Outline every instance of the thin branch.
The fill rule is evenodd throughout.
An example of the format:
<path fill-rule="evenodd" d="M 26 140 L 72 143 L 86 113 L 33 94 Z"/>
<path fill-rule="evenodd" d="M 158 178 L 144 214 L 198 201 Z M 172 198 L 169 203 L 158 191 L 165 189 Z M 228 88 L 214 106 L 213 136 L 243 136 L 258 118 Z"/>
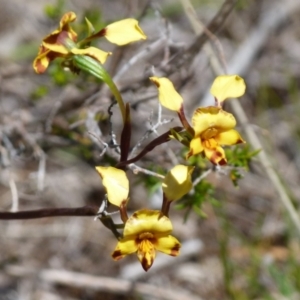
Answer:
<path fill-rule="evenodd" d="M 49 208 L 45 209 L 31 210 L 15 212 L 8 212 L 0 211 L 0 220 L 11 220 L 32 219 L 50 217 L 73 216 L 96 216 L 98 213 L 99 208 L 95 206 L 82 206 L 84 207 L 68 208 Z"/>

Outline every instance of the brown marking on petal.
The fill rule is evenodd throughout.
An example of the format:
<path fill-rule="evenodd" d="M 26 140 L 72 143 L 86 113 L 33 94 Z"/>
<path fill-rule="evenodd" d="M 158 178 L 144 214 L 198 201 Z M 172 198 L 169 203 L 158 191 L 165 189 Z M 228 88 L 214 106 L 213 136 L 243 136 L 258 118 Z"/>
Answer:
<path fill-rule="evenodd" d="M 151 81 L 157 86 L 158 89 L 160 87 L 160 83 L 158 81 L 154 80 Z"/>
<path fill-rule="evenodd" d="M 112 258 L 117 261 L 123 258 L 123 256 L 120 250 L 115 250 L 112 254 Z"/>
<path fill-rule="evenodd" d="M 41 60 L 36 60 L 33 65 L 34 69 L 36 73 L 40 74 L 44 73 L 47 68 L 47 67 L 44 66 L 41 62 Z"/>
<path fill-rule="evenodd" d="M 178 256 L 180 251 L 181 245 L 180 243 L 176 244 L 171 250 L 170 255 L 173 256 Z"/>
<path fill-rule="evenodd" d="M 244 141 L 241 137 L 236 143 L 236 144 L 245 143 L 247 142 L 245 141 Z"/>
<path fill-rule="evenodd" d="M 216 150 L 215 150 L 211 157 L 210 156 L 210 160 L 213 164 L 218 165 L 226 165 L 227 163 L 227 161 L 225 157 L 222 156 L 224 155 L 220 152 Z"/>
<path fill-rule="evenodd" d="M 145 258 L 147 257 L 143 257 L 142 262 L 141 260 L 141 264 L 143 268 L 146 272 L 150 269 L 153 263 L 154 259 L 151 259 L 150 263 L 148 265 L 148 260 Z"/>

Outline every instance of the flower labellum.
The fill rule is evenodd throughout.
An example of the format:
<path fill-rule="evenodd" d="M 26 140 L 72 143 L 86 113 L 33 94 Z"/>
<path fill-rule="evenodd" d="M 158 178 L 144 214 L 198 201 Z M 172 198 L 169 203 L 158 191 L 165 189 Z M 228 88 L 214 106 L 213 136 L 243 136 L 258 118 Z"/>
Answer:
<path fill-rule="evenodd" d="M 156 250 L 172 256 L 176 256 L 179 255 L 179 251 L 181 246 L 178 240 L 170 234 L 173 228 L 170 220 L 168 217 L 161 215 L 161 212 L 157 210 L 142 209 L 142 210 L 137 211 L 129 218 L 125 224 L 124 233 L 124 238 L 119 241 L 112 255 L 114 260 L 120 260 L 125 256 L 134 253 L 136 253 L 139 260 L 144 270 L 147 271 L 153 264 L 156 254 Z"/>

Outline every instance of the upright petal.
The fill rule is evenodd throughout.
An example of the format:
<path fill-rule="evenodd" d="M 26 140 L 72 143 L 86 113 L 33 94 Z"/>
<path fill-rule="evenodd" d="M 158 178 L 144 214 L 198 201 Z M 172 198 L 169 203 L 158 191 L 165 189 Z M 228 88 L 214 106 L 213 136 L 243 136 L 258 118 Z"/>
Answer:
<path fill-rule="evenodd" d="M 137 211 L 129 218 L 125 224 L 124 233 L 124 237 L 138 235 L 145 232 L 150 232 L 154 234 L 163 234 L 168 235 L 172 231 L 173 227 L 171 222 L 169 218 L 161 214 L 161 211 L 155 210 L 142 209 L 142 210 Z"/>
<path fill-rule="evenodd" d="M 137 20 L 129 18 L 130 19 L 126 19 L 115 22 L 107 26 L 102 30 L 103 34 L 107 39 L 110 42 L 116 44 L 120 46 L 125 45 L 129 43 L 141 40 L 145 40 L 147 37 L 139 26 Z"/>
<path fill-rule="evenodd" d="M 179 93 L 175 90 L 173 83 L 167 78 L 150 77 L 150 80 L 157 86 L 159 95 L 158 96 L 161 105 L 173 111 L 175 111 L 179 112 L 183 104 L 183 100 Z"/>
<path fill-rule="evenodd" d="M 211 94 L 219 101 L 217 102 L 223 102 L 225 99 L 230 98 L 234 98 L 242 96 L 245 92 L 246 87 L 245 83 L 243 79 L 237 75 L 225 75 L 223 76 L 218 76 L 214 81 L 210 90 Z"/>
<path fill-rule="evenodd" d="M 201 136 L 207 130 L 213 128 L 217 130 L 214 134 L 225 131 L 229 130 L 235 127 L 236 121 L 233 115 L 225 111 L 218 107 L 212 106 L 207 107 L 201 107 L 196 110 L 193 115 L 192 120 L 192 124 L 195 132 L 195 136 Z M 208 137 L 203 137 L 206 138 Z"/>
<path fill-rule="evenodd" d="M 172 235 L 168 235 L 168 236 L 157 237 L 156 241 L 154 244 L 155 248 L 159 251 L 172 256 L 178 256 L 180 252 L 181 245 L 179 241 L 174 237 Z"/>
<path fill-rule="evenodd" d="M 164 180 L 162 184 L 163 191 L 168 201 L 175 201 L 179 199 L 184 195 L 190 191 L 192 187 L 192 184 L 191 175 L 195 167 L 181 165 L 177 165 L 170 170 L 165 177 Z"/>
<path fill-rule="evenodd" d="M 221 133 L 216 136 L 215 139 L 220 145 L 226 145 L 230 146 L 231 145 L 235 145 L 241 143 L 245 143 L 245 142 L 240 135 L 239 132 L 233 129 Z"/>
<path fill-rule="evenodd" d="M 107 192 L 109 202 L 117 206 L 121 206 L 122 202 L 127 200 L 129 192 L 129 182 L 125 172 L 122 170 L 112 167 L 103 167 L 98 166 L 96 169 L 102 179 L 103 183 L 104 186 Z"/>

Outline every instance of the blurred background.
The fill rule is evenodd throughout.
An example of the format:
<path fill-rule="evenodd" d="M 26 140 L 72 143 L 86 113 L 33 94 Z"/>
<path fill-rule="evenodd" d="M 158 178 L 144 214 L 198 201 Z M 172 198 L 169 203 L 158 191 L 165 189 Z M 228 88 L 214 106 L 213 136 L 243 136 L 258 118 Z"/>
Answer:
<path fill-rule="evenodd" d="M 117 242 L 112 233 L 92 217 L 66 217 L 23 220 L 0 221 L 0 300 L 31 299 L 53 300 L 96 299 L 277 299 L 300 299 L 299 230 L 295 224 L 299 223 L 300 179 L 300 108 L 299 104 L 300 72 L 300 1 L 254 0 L 250 1 L 192 0 L 194 13 L 185 0 L 86 0 L 52 0 L 0 1 L 0 211 L 91 205 L 100 206 L 105 193 L 98 175 L 94 169 L 95 165 L 108 165 L 116 163 L 112 148 L 102 155 L 103 147 L 97 137 L 108 143 L 110 129 L 107 109 L 113 99 L 107 87 L 84 74 L 74 75 L 62 70 L 59 61 L 52 64 L 43 75 L 36 75 L 31 67 L 42 38 L 56 28 L 63 13 L 72 10 L 78 15 L 74 27 L 82 36 L 86 35 L 84 16 L 88 17 L 97 30 L 114 21 L 129 17 L 137 18 L 147 37 L 146 41 L 118 48 L 104 41 L 97 41 L 95 45 L 113 53 L 105 65 L 120 89 L 125 101 L 131 103 L 133 128 L 131 145 L 134 146 L 157 121 L 158 113 L 157 91 L 147 78 L 153 74 L 170 78 L 185 101 L 186 114 L 189 119 L 196 107 L 214 105 L 214 98 L 207 93 L 217 73 L 238 74 L 246 80 L 247 92 L 239 101 L 244 113 L 236 113 L 235 104 L 226 103 L 225 109 L 235 114 L 241 132 L 247 144 L 228 152 L 229 162 L 237 167 L 238 173 L 232 173 L 230 166 L 216 171 L 204 160 L 198 159 L 198 176 L 205 174 L 194 196 L 189 195 L 173 208 L 170 215 L 174 228 L 173 234 L 183 243 L 181 256 L 174 258 L 158 255 L 152 268 L 145 274 L 134 254 L 115 263 L 110 256 Z M 161 201 L 160 180 L 136 171 L 128 170 L 131 187 L 129 213 L 144 207 L 159 209 Z M 136 165 L 164 175 L 175 163 L 185 163 L 182 147 L 173 141 L 155 149 Z M 179 125 L 175 115 L 163 109 L 162 119 L 174 120 L 169 124 L 159 126 L 143 145 L 172 126 Z M 279 183 L 271 179 L 259 156 L 252 157 L 253 152 L 262 149 L 279 179 Z M 119 137 L 121 126 L 120 115 L 114 106 L 112 121 L 114 133 Z M 296 209 L 295 221 L 282 203 L 285 196 Z M 249 128 L 260 141 L 259 148 L 249 135 Z M 242 177 L 235 188 L 230 175 Z M 278 193 L 278 186 L 282 187 L 284 197 Z M 205 32 L 203 25 L 210 30 Z"/>

